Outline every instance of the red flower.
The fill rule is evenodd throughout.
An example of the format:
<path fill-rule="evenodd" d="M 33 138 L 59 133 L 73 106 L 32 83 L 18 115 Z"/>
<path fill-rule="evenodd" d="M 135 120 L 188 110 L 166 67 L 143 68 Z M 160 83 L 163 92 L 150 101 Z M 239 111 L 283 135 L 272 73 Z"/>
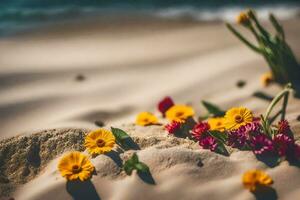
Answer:
<path fill-rule="evenodd" d="M 172 121 L 172 122 L 166 125 L 165 128 L 168 132 L 170 134 L 174 134 L 179 131 L 181 127 L 181 123 L 177 121 Z"/>
<path fill-rule="evenodd" d="M 196 124 L 193 128 L 191 132 L 193 138 L 194 138 L 199 141 L 201 138 L 202 134 L 206 132 L 210 129 L 210 125 L 206 122 L 200 122 Z"/>
<path fill-rule="evenodd" d="M 158 110 L 164 115 L 167 110 L 174 105 L 174 103 L 172 99 L 170 99 L 172 98 L 168 96 L 166 97 L 158 103 Z"/>
<path fill-rule="evenodd" d="M 290 130 L 290 128 L 289 124 L 287 120 L 282 120 L 278 122 L 278 133 L 281 134 L 285 134 L 285 135 L 289 134 Z"/>

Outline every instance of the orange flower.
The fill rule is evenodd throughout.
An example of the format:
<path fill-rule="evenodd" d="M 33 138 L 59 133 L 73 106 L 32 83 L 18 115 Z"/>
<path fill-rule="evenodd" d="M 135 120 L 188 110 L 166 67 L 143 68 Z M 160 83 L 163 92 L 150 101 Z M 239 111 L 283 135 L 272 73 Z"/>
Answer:
<path fill-rule="evenodd" d="M 136 124 L 141 126 L 145 126 L 149 125 L 158 124 L 158 120 L 156 116 L 151 113 L 147 112 L 142 112 L 139 114 L 138 115 L 136 119 Z"/>
<path fill-rule="evenodd" d="M 62 157 L 59 162 L 58 167 L 59 170 L 62 176 L 66 178 L 67 180 L 72 181 L 79 179 L 80 181 L 84 181 L 90 178 L 94 169 L 94 167 L 88 158 L 88 157 L 81 153 L 76 151 L 67 154 Z"/>
<path fill-rule="evenodd" d="M 188 118 L 194 116 L 195 113 L 192 107 L 184 105 L 175 105 L 168 109 L 166 113 L 166 118 L 171 121 L 183 122 Z"/>
<path fill-rule="evenodd" d="M 243 184 L 245 188 L 251 190 L 249 191 L 254 192 L 256 191 L 258 187 L 263 186 L 270 186 L 273 182 L 272 178 L 267 174 L 263 171 L 259 170 L 250 170 L 246 172 L 245 172 L 242 178 Z"/>

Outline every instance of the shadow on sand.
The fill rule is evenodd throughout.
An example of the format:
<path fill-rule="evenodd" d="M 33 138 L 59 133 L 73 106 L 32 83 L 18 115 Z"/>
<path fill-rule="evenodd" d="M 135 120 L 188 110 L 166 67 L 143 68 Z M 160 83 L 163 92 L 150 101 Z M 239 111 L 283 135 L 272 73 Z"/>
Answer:
<path fill-rule="evenodd" d="M 277 200 L 278 198 L 278 197 L 277 193 L 275 189 L 271 187 L 268 187 L 260 186 L 257 191 L 253 193 L 256 199 L 257 200 Z"/>
<path fill-rule="evenodd" d="M 66 189 L 68 193 L 72 196 L 74 200 L 101 200 L 101 199 L 96 190 L 93 184 L 90 180 L 82 182 L 80 181 L 68 181 L 66 184 Z"/>
<path fill-rule="evenodd" d="M 144 182 L 148 184 L 155 185 L 156 183 L 150 171 L 148 172 L 144 172 L 138 171 L 137 173 L 141 180 L 145 181 Z"/>

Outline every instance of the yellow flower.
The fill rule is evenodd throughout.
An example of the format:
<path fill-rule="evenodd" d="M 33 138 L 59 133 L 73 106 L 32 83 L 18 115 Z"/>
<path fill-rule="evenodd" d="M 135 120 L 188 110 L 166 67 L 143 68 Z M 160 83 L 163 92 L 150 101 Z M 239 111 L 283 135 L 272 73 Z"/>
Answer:
<path fill-rule="evenodd" d="M 188 118 L 194 116 L 195 113 L 192 107 L 184 105 L 174 105 L 166 111 L 166 118 L 171 121 L 174 121 L 183 122 Z"/>
<path fill-rule="evenodd" d="M 270 83 L 274 80 L 273 76 L 271 72 L 268 72 L 266 73 L 261 76 L 261 83 L 264 87 L 268 87 L 266 86 L 270 85 Z"/>
<path fill-rule="evenodd" d="M 114 135 L 110 131 L 103 129 L 99 129 L 89 133 L 85 138 L 84 146 L 85 146 L 90 154 L 95 155 L 106 153 L 111 151 L 115 144 L 115 139 Z"/>
<path fill-rule="evenodd" d="M 158 120 L 156 116 L 151 113 L 147 112 L 143 112 L 139 113 L 136 119 L 136 124 L 142 126 L 144 126 L 156 124 L 158 123 Z"/>
<path fill-rule="evenodd" d="M 58 167 L 59 170 L 62 176 L 64 177 L 69 181 L 71 181 L 79 179 L 79 180 L 84 181 L 91 177 L 92 174 L 94 170 L 94 167 L 88 158 L 88 157 L 81 153 L 76 151 L 67 154 L 62 157 L 59 162 Z"/>
<path fill-rule="evenodd" d="M 238 24 L 247 25 L 250 23 L 248 14 L 246 12 L 242 12 L 237 16 L 236 20 Z"/>
<path fill-rule="evenodd" d="M 225 128 L 228 130 L 232 130 L 237 129 L 242 126 L 253 121 L 253 117 L 252 113 L 249 109 L 242 107 L 238 107 L 236 108 L 232 108 L 227 111 L 225 115 Z"/>
<path fill-rule="evenodd" d="M 223 132 L 225 129 L 224 124 L 225 126 L 225 119 L 222 117 L 214 117 L 216 118 L 212 118 L 208 119 L 208 123 L 210 126 L 210 130 L 215 130 Z"/>
<path fill-rule="evenodd" d="M 270 186 L 273 182 L 272 178 L 267 174 L 263 171 L 259 170 L 250 170 L 246 172 L 245 172 L 242 178 L 243 184 L 245 188 L 251 190 L 249 191 L 254 192 L 256 191 L 258 187 L 263 186 Z"/>

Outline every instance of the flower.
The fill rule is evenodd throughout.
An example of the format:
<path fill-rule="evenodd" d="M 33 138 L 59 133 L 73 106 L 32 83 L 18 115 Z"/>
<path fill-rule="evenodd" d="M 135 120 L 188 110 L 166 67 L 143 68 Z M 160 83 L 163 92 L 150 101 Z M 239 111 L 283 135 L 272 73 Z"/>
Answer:
<path fill-rule="evenodd" d="M 250 133 L 255 133 L 253 134 L 261 133 L 262 128 L 260 123 L 258 121 L 254 121 L 250 123 L 247 123 L 245 126 L 245 127 L 249 134 Z"/>
<path fill-rule="evenodd" d="M 210 128 L 210 125 L 206 122 L 200 122 L 196 124 L 191 131 L 192 137 L 195 139 L 199 141 L 203 134 L 203 133 L 207 132 Z"/>
<path fill-rule="evenodd" d="M 166 111 L 166 117 L 171 121 L 178 121 L 183 122 L 188 118 L 194 116 L 195 113 L 192 107 L 184 105 L 174 105 Z"/>
<path fill-rule="evenodd" d="M 144 126 L 156 124 L 158 123 L 158 120 L 156 116 L 151 113 L 147 112 L 143 112 L 139 113 L 136 119 L 136 124 L 142 126 Z"/>
<path fill-rule="evenodd" d="M 224 127 L 224 123 L 225 121 L 223 117 L 214 117 L 216 118 L 212 118 L 208 119 L 208 123 L 210 127 L 210 130 L 215 130 L 223 132 L 225 129 Z"/>
<path fill-rule="evenodd" d="M 180 130 L 181 128 L 182 123 L 177 121 L 172 121 L 172 122 L 166 125 L 165 128 L 168 132 L 170 134 L 174 134 Z"/>
<path fill-rule="evenodd" d="M 264 74 L 261 76 L 261 84 L 265 87 L 269 86 L 274 80 L 273 76 L 271 72 L 268 72 Z"/>
<path fill-rule="evenodd" d="M 246 12 L 242 12 L 237 16 L 236 20 L 238 24 L 247 25 L 250 23 L 249 17 L 247 13 Z"/>
<path fill-rule="evenodd" d="M 106 153 L 111 151 L 115 144 L 115 139 L 114 135 L 110 131 L 103 129 L 99 129 L 89 133 L 85 138 L 84 146 L 85 146 L 90 154 L 95 155 Z"/>
<path fill-rule="evenodd" d="M 269 139 L 266 135 L 262 134 L 257 134 L 259 135 L 255 135 L 250 138 L 250 145 L 254 153 L 254 154 L 259 155 L 263 155 L 271 153 L 274 151 L 274 148 L 272 140 Z"/>
<path fill-rule="evenodd" d="M 66 178 L 69 181 L 71 181 L 79 179 L 80 181 L 84 181 L 91 177 L 92 174 L 94 170 L 94 167 L 88 158 L 88 157 L 81 153 L 76 151 L 67 154 L 62 157 L 59 162 L 58 167 L 59 170 L 62 176 Z"/>
<path fill-rule="evenodd" d="M 165 112 L 174 105 L 174 103 L 172 99 L 170 98 L 172 97 L 168 97 L 168 96 L 166 97 L 158 103 L 158 109 L 164 116 L 165 114 Z"/>
<path fill-rule="evenodd" d="M 272 178 L 267 174 L 263 171 L 255 169 L 254 170 L 250 170 L 244 173 L 242 178 L 243 184 L 245 188 L 250 190 L 251 192 L 255 192 L 259 187 L 264 186 L 269 186 L 274 183 L 273 182 Z"/>
<path fill-rule="evenodd" d="M 229 130 L 232 130 L 237 129 L 242 126 L 253 121 L 253 117 L 252 113 L 249 109 L 242 107 L 236 107 L 228 110 L 225 115 L 225 128 Z"/>
<path fill-rule="evenodd" d="M 228 145 L 235 148 L 243 148 L 245 146 L 248 139 L 247 133 L 246 131 L 242 131 L 240 129 L 238 130 L 229 131 L 228 134 Z"/>
<path fill-rule="evenodd" d="M 290 156 L 293 152 L 294 144 L 294 140 L 288 136 L 283 134 L 278 134 L 274 137 L 273 141 L 274 145 L 279 156 Z"/>
<path fill-rule="evenodd" d="M 215 138 L 211 136 L 206 136 L 208 137 L 205 137 L 201 139 L 200 138 L 199 145 L 204 149 L 210 149 L 211 151 L 215 151 L 218 145 L 216 140 Z"/>
<path fill-rule="evenodd" d="M 278 133 L 281 134 L 285 134 L 285 135 L 289 134 L 290 130 L 290 128 L 289 124 L 287 120 L 282 120 L 278 122 Z"/>

